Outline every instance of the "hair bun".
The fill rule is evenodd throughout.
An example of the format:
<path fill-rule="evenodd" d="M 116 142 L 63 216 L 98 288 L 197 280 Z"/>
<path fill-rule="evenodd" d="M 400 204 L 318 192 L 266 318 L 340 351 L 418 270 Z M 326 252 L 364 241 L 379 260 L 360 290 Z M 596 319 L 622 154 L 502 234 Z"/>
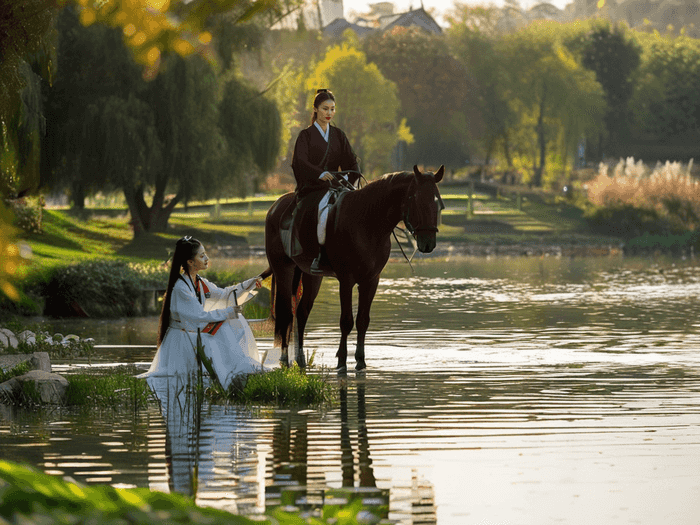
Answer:
<path fill-rule="evenodd" d="M 325 88 L 320 88 L 322 89 L 317 89 L 316 93 L 318 94 L 323 93 L 331 93 L 331 91 L 329 89 Z"/>

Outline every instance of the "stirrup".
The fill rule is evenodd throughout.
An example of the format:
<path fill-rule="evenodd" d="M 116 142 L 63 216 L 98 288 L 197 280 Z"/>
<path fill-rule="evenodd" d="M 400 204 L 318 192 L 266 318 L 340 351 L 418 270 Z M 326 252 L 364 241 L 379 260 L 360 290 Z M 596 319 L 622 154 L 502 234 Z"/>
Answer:
<path fill-rule="evenodd" d="M 321 275 L 325 272 L 324 271 L 322 267 L 321 260 L 322 258 L 320 253 L 313 261 L 310 267 L 310 273 L 316 275 Z"/>

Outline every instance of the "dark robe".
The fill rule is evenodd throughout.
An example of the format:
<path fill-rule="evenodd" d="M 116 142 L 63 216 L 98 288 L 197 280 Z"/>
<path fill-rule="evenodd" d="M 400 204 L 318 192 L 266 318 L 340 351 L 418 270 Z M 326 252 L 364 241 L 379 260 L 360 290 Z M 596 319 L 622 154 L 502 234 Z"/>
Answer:
<path fill-rule="evenodd" d="M 300 132 L 295 145 L 292 162 L 292 168 L 297 183 L 296 194 L 296 208 L 293 221 L 293 236 L 301 245 L 296 244 L 297 248 L 292 250 L 295 255 L 299 253 L 301 249 L 308 249 L 299 233 L 301 228 L 315 231 L 317 220 L 318 205 L 322 197 L 330 187 L 330 183 L 319 178 L 324 171 L 343 171 L 352 170 L 358 173 L 349 175 L 349 180 L 353 185 L 359 177 L 359 170 L 356 157 L 344 132 L 336 127 L 331 126 L 328 144 L 314 124 Z M 327 148 L 329 153 L 325 156 Z"/>
<path fill-rule="evenodd" d="M 314 124 L 300 132 L 295 145 L 292 162 L 292 168 L 297 184 L 296 190 L 298 199 L 305 197 L 308 193 L 328 189 L 330 184 L 318 177 L 325 171 L 342 171 L 351 170 L 359 172 L 356 157 L 344 132 L 336 127 L 330 125 L 330 146 L 325 140 Z M 322 166 L 321 164 L 328 145 L 328 154 Z M 357 179 L 356 175 L 350 178 L 351 182 Z"/>

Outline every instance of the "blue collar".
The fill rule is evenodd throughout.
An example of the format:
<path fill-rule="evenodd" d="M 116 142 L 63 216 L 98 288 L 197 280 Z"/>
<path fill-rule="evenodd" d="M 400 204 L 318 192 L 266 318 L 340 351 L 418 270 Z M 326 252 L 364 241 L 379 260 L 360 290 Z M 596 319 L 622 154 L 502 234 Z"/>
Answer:
<path fill-rule="evenodd" d="M 326 142 L 328 143 L 329 139 L 330 123 L 328 126 L 325 132 L 323 130 L 316 120 L 314 123 L 315 126 L 319 131 Z"/>

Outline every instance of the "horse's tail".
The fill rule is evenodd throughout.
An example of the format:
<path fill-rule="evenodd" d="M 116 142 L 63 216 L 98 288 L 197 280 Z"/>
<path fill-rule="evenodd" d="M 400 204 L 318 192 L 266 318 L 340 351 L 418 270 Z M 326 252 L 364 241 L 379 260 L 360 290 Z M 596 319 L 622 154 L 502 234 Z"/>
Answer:
<path fill-rule="evenodd" d="M 264 280 L 271 276 L 271 284 L 270 307 L 270 320 L 274 321 L 275 319 L 276 290 L 276 282 L 274 274 L 269 265 L 268 268 L 259 275 Z"/>

